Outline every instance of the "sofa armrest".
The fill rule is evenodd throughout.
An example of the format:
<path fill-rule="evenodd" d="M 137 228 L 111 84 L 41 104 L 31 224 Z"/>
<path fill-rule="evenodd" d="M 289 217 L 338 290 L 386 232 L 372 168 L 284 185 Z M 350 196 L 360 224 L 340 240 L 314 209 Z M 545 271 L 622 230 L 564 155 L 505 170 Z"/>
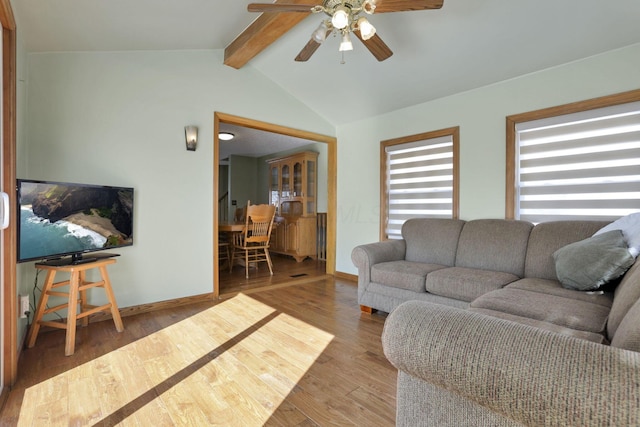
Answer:
<path fill-rule="evenodd" d="M 387 317 L 382 338 L 385 355 L 395 367 L 407 374 L 449 391 L 524 425 L 592 426 L 597 425 L 640 425 L 640 353 L 620 349 L 598 344 L 473 312 L 417 301 L 411 301 L 402 304 Z"/>
<path fill-rule="evenodd" d="M 360 245 L 352 250 L 351 258 L 353 263 L 358 269 L 358 285 L 361 292 L 370 283 L 371 267 L 377 263 L 401 260 L 405 260 L 406 244 L 404 240 L 387 240 L 368 244 Z"/>
<path fill-rule="evenodd" d="M 385 240 L 387 241 L 382 241 L 358 246 L 353 249 L 351 257 L 354 264 L 359 270 L 362 269 L 369 268 L 373 265 L 378 263 L 401 260 L 405 260 L 406 244 L 404 240 Z"/>

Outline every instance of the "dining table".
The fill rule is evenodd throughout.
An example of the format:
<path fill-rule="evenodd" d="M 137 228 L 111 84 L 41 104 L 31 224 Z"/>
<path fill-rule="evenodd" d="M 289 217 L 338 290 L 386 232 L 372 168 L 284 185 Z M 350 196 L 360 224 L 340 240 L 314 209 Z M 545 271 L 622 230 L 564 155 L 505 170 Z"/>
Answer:
<path fill-rule="evenodd" d="M 222 221 L 218 223 L 218 228 L 219 232 L 226 232 L 228 233 L 239 232 L 243 231 L 245 226 L 245 222 L 232 222 Z"/>

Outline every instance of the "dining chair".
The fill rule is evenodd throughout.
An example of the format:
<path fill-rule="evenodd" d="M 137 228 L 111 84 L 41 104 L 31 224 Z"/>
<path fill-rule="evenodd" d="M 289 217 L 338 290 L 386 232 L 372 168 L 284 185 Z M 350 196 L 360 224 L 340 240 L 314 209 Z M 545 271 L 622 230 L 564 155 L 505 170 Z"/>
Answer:
<path fill-rule="evenodd" d="M 224 261 L 224 265 L 226 268 L 226 264 L 231 262 L 231 242 L 223 240 L 226 236 L 220 236 L 218 246 L 218 261 L 221 265 Z"/>
<path fill-rule="evenodd" d="M 246 279 L 249 278 L 249 265 L 255 263 L 257 268 L 259 262 L 266 262 L 269 268 L 270 274 L 273 275 L 273 270 L 272 261 L 269 252 L 270 237 L 272 231 L 275 214 L 275 206 L 267 204 L 252 205 L 249 200 L 246 207 L 245 220 L 245 226 L 242 232 L 234 234 L 232 245 L 230 265 L 230 272 L 233 267 L 235 257 L 240 256 L 244 257 Z"/>

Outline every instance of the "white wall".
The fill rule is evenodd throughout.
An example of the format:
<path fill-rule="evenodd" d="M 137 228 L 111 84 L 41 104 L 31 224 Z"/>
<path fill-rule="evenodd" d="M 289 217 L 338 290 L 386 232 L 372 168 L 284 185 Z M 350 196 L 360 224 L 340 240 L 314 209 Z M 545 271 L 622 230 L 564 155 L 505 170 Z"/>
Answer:
<path fill-rule="evenodd" d="M 17 110 L 16 121 L 16 168 L 17 176 L 20 177 L 22 172 L 26 170 L 27 166 L 27 161 L 25 153 L 27 136 L 26 118 L 27 116 L 27 87 L 26 83 L 27 77 L 28 64 L 27 55 L 23 45 L 21 32 L 17 30 L 17 41 L 16 46 L 17 50 L 16 67 L 17 76 L 16 89 L 16 106 Z M 28 324 L 27 318 L 18 320 L 18 347 L 22 344 L 22 340 L 26 335 Z M 18 281 L 17 286 L 17 295 L 29 295 L 33 287 L 31 283 Z M 23 270 L 19 267 L 17 270 L 17 275 Z M 20 18 L 16 15 L 16 19 Z"/>
<path fill-rule="evenodd" d="M 26 163 L 18 178 L 27 178 L 135 187 L 134 246 L 117 251 L 122 255 L 109 270 L 119 305 L 123 307 L 212 292 L 213 140 L 213 112 L 217 111 L 271 123 L 334 136 L 335 128 L 249 66 L 237 70 L 223 66 L 223 51 L 63 53 L 29 55 L 27 122 L 29 131 L 26 143 L 19 151 L 18 164 Z M 189 152 L 185 150 L 184 125 L 199 126 L 198 151 Z M 34 277 L 30 265 L 21 266 L 19 280 L 30 288 Z M 104 300 L 98 291 L 94 298 Z"/>
<path fill-rule="evenodd" d="M 379 143 L 383 140 L 460 125 L 460 218 L 465 219 L 490 218 L 504 218 L 505 206 L 505 178 L 506 116 L 640 88 L 640 43 L 626 48 L 478 89 L 338 127 L 338 162 L 337 271 L 357 274 L 349 256 L 356 245 L 379 240 Z"/>
<path fill-rule="evenodd" d="M 460 214 L 462 218 L 504 217 L 505 165 L 505 116 L 640 88 L 640 45 L 635 45 L 558 67 L 339 127 L 337 130 L 249 66 L 237 71 L 222 65 L 222 51 L 29 54 L 28 63 L 28 139 L 26 148 L 18 153 L 27 157 L 27 173 L 21 177 L 135 186 L 136 190 L 135 245 L 120 251 L 123 256 L 113 268 L 112 278 L 121 307 L 210 292 L 212 280 L 211 256 L 212 174 L 212 113 L 218 111 L 328 135 L 338 134 L 338 154 L 337 271 L 356 274 L 349 255 L 355 245 L 379 240 L 379 141 L 459 125 L 461 130 Z M 184 147 L 183 126 L 191 123 L 200 127 L 198 151 L 188 153 Z"/>

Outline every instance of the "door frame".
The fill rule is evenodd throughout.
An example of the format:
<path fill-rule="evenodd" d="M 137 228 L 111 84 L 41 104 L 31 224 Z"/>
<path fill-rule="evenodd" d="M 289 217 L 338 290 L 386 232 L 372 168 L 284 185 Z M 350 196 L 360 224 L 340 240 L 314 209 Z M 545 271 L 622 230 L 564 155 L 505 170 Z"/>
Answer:
<path fill-rule="evenodd" d="M 16 209 L 16 194 L 15 190 L 16 176 L 16 144 L 17 84 L 16 65 L 17 59 L 16 24 L 11 5 L 9 0 L 0 0 L 0 23 L 2 27 L 2 155 L 2 188 L 8 192 L 10 203 L 10 213 L 15 215 Z M 3 364 L 1 368 L 3 374 L 2 395 L 6 396 L 7 391 L 14 385 L 17 379 L 17 369 L 19 352 L 17 335 L 18 319 L 16 273 L 16 223 L 15 219 L 10 223 L 8 228 L 2 231 L 2 255 L 1 290 L 3 299 L 2 308 L 2 326 L 3 330 L 2 347 Z"/>
<path fill-rule="evenodd" d="M 327 179 L 327 241 L 326 274 L 335 275 L 336 233 L 337 191 L 337 139 L 334 137 L 242 117 L 214 111 L 213 140 L 214 144 L 213 155 L 213 252 L 213 294 L 216 300 L 219 296 L 218 227 L 218 205 L 219 191 L 218 187 L 219 177 L 219 141 L 218 136 L 220 123 L 225 123 L 265 131 L 327 144 L 328 148 Z"/>

